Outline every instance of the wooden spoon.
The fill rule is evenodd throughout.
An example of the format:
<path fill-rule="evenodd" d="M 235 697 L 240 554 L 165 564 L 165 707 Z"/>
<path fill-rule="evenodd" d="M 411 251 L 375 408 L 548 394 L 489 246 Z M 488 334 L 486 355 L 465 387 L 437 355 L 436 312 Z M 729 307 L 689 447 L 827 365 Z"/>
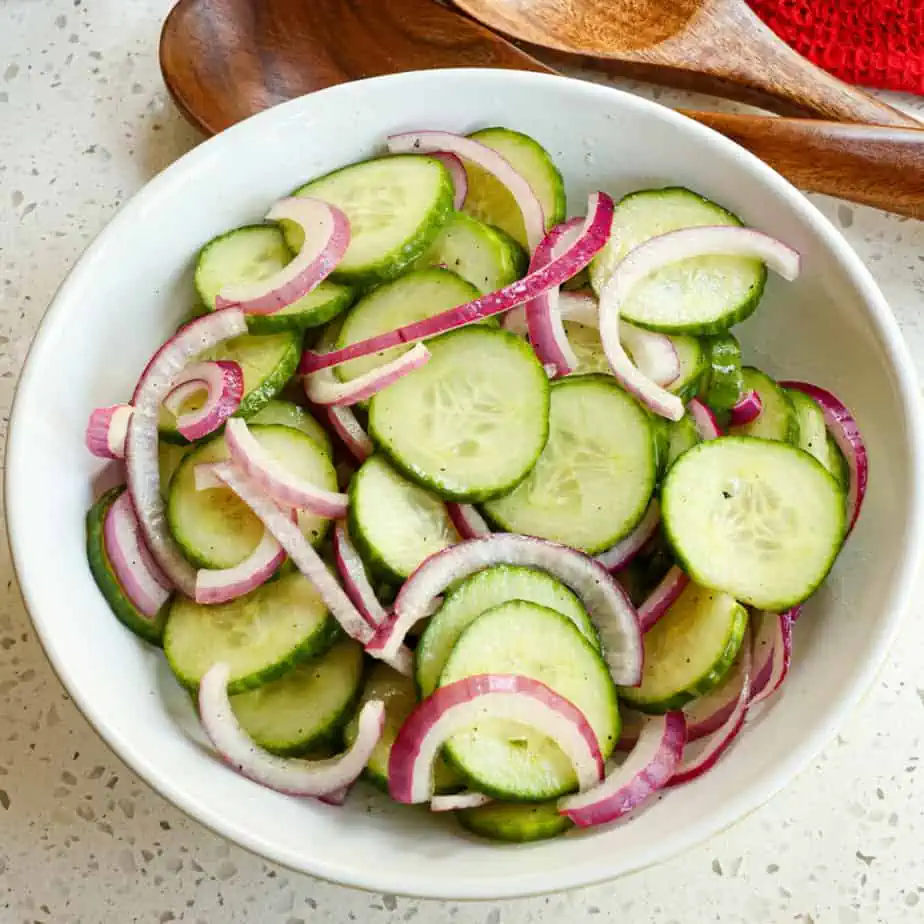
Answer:
<path fill-rule="evenodd" d="M 686 89 L 695 89 L 752 103 L 782 114 L 808 116 L 843 121 L 919 127 L 921 123 L 828 74 L 791 49 L 751 11 L 744 0 L 452 0 L 461 9 L 489 27 L 524 42 L 573 55 L 597 57 L 610 71 Z"/>
<path fill-rule="evenodd" d="M 345 81 L 401 71 L 459 66 L 507 68 L 551 72 L 549 68 L 478 24 L 426 0 L 180 0 L 164 24 L 159 55 L 166 85 L 186 118 L 207 133 L 214 133 L 277 103 Z M 801 188 L 924 219 L 924 132 L 908 129 L 687 111 L 688 115 L 739 141 Z"/>

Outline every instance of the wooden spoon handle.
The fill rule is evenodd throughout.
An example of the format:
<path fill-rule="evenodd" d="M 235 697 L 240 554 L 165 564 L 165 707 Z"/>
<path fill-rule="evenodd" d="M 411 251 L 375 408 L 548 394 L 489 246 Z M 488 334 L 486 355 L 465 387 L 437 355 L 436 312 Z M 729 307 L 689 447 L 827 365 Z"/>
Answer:
<path fill-rule="evenodd" d="M 718 95 L 735 95 L 735 86 L 741 99 L 754 101 L 781 114 L 893 126 L 922 127 L 921 122 L 832 76 L 797 53 L 772 32 L 747 5 L 745 0 L 708 0 L 698 12 L 682 40 L 688 68 L 708 75 L 727 84 L 726 90 Z M 669 51 L 674 58 L 682 49 L 671 47 L 673 39 L 649 50 L 654 58 Z"/>
<path fill-rule="evenodd" d="M 688 110 L 685 114 L 731 138 L 755 154 L 803 190 L 822 193 L 919 219 L 924 219 L 924 130 L 851 124 L 802 119 L 770 118 Z"/>

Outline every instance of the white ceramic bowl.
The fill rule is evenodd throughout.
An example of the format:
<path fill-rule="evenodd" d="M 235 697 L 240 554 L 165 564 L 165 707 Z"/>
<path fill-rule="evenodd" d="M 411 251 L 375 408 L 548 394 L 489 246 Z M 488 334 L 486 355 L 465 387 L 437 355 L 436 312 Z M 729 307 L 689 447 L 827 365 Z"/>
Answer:
<path fill-rule="evenodd" d="M 128 203 L 88 251 L 61 289 L 38 334 L 21 381 L 11 427 L 6 488 L 9 531 L 22 591 L 48 655 L 73 698 L 113 749 L 160 793 L 211 828 L 276 862 L 341 883 L 388 892 L 447 898 L 495 898 L 556 890 L 604 880 L 668 857 L 737 820 L 784 785 L 837 728 L 869 683 L 896 629 L 921 547 L 921 421 L 914 373 L 895 321 L 869 273 L 833 227 L 799 192 L 751 155 L 708 129 L 652 103 L 600 86 L 536 74 L 466 70 L 406 74 L 345 85 L 288 103 L 233 128 L 181 158 Z M 94 585 L 84 557 L 84 519 L 98 465 L 83 448 L 84 425 L 92 407 L 125 400 L 147 357 L 186 314 L 193 300 L 190 268 L 197 249 L 215 233 L 261 217 L 272 200 L 318 174 L 373 153 L 390 131 L 427 127 L 465 131 L 500 123 L 536 135 L 564 171 L 571 213 L 582 213 L 588 192 L 601 188 L 615 195 L 643 187 L 680 184 L 717 200 L 762 230 L 780 237 L 804 253 L 804 275 L 792 285 L 773 278 L 757 315 L 740 330 L 747 358 L 778 375 L 815 381 L 836 391 L 856 413 L 871 454 L 871 480 L 863 515 L 833 573 L 798 624 L 793 670 L 782 695 L 709 775 L 663 798 L 627 824 L 522 847 L 494 846 L 462 836 L 450 820 L 395 806 L 371 793 L 355 794 L 343 810 L 278 795 L 240 778 L 209 755 L 180 727 L 190 720 L 187 698 L 177 695 L 159 653 L 139 643 L 115 620 Z"/>

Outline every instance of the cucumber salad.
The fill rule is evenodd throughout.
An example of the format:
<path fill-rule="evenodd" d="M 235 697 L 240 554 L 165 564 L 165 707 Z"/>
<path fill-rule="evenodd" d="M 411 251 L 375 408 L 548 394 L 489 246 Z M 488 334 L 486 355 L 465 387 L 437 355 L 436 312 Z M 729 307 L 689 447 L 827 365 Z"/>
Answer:
<path fill-rule="evenodd" d="M 769 272 L 792 281 L 800 270 L 799 254 L 694 191 L 678 187 L 639 190 L 616 200 L 602 190 L 567 210 L 562 175 L 538 141 L 508 128 L 488 128 L 466 136 L 438 130 L 393 135 L 380 155 L 313 180 L 271 206 L 262 222 L 226 231 L 203 246 L 195 262 L 195 316 L 155 351 L 126 402 L 92 412 L 86 446 L 124 467 L 124 484 L 101 496 L 87 515 L 87 560 L 100 591 L 121 623 L 163 652 L 176 679 L 195 699 L 203 730 L 229 769 L 280 792 L 341 805 L 361 776 L 401 803 L 454 814 L 465 830 L 488 839 L 523 842 L 616 821 L 656 795 L 707 772 L 786 679 L 800 608 L 822 584 L 860 513 L 868 473 L 864 443 L 847 408 L 830 391 L 804 382 L 781 382 L 745 363 L 732 328 L 758 308 Z"/>

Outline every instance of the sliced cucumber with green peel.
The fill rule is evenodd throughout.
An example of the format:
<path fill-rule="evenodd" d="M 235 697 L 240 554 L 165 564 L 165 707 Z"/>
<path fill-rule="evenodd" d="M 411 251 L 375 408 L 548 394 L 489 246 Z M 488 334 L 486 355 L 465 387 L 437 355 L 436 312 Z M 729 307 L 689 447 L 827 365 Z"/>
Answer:
<path fill-rule="evenodd" d="M 828 431 L 821 407 L 809 395 L 794 389 L 784 389 L 785 393 L 792 405 L 798 422 L 798 440 L 794 443 L 813 456 L 832 474 L 842 487 L 846 488 L 847 482 L 846 473 L 846 462 L 840 450 Z"/>
<path fill-rule="evenodd" d="M 231 697 L 232 710 L 248 735 L 261 747 L 278 754 L 302 754 L 318 746 L 330 743 L 350 717 L 362 687 L 364 660 L 362 647 L 353 640 L 343 639 L 318 658 L 297 664 L 280 677 L 257 688 Z"/>
<path fill-rule="evenodd" d="M 287 426 L 298 430 L 313 439 L 328 456 L 332 456 L 332 448 L 330 436 L 324 428 L 307 410 L 291 401 L 273 399 L 247 421 L 251 425 L 276 425 Z"/>
<path fill-rule="evenodd" d="M 729 594 L 709 590 L 691 582 L 662 617 L 644 636 L 644 664 L 641 684 L 636 687 L 620 688 L 620 697 L 635 708 L 650 713 L 661 713 L 680 708 L 697 696 L 705 694 L 717 686 L 735 660 L 748 624 L 748 612 Z"/>
<path fill-rule="evenodd" d="M 600 642 L 595 628 L 583 606 L 571 590 L 544 572 L 520 566 L 498 565 L 472 575 L 448 593 L 442 606 L 427 624 L 416 650 L 416 681 L 422 697 L 428 697 L 439 684 L 440 676 L 454 646 L 464 631 L 482 614 L 496 606 L 514 600 L 520 600 L 540 605 L 556 611 L 570 620 L 596 649 L 600 650 Z"/>
<path fill-rule="evenodd" d="M 699 443 L 701 439 L 695 423 L 691 415 L 687 414 L 678 421 L 668 423 L 668 447 L 665 470 L 670 468 L 677 459 L 685 452 Z"/>
<path fill-rule="evenodd" d="M 224 342 L 200 355 L 197 360 L 233 360 L 240 364 L 243 376 L 244 394 L 235 416 L 251 418 L 283 389 L 296 370 L 301 353 L 301 338 L 296 331 L 259 335 L 247 334 Z M 189 442 L 177 432 L 173 415 L 162 408 L 159 425 L 161 439 L 184 444 Z M 183 405 L 182 412 L 188 412 L 200 408 L 205 397 L 194 395 Z"/>
<path fill-rule="evenodd" d="M 724 332 L 754 312 L 763 292 L 768 271 L 761 261 L 742 257 L 706 256 L 676 262 L 651 274 L 634 288 L 622 307 L 622 316 L 628 321 L 650 329 L 667 333 L 707 334 Z M 681 186 L 639 191 L 628 195 L 617 204 L 609 242 L 591 263 L 591 283 L 598 294 L 621 260 L 631 249 L 649 239 L 670 231 L 699 226 L 742 226 L 738 218 L 717 204 Z"/>
<path fill-rule="evenodd" d="M 522 133 L 502 127 L 493 127 L 474 132 L 469 136 L 502 155 L 531 186 L 543 207 L 547 230 L 563 221 L 566 214 L 566 198 L 563 178 L 548 152 L 534 139 Z M 520 210 L 511 193 L 494 177 L 469 162 L 464 162 L 468 179 L 468 190 L 463 208 L 468 213 L 485 223 L 499 227 L 526 248 L 528 243 Z"/>
<path fill-rule="evenodd" d="M 555 801 L 536 803 L 507 803 L 495 801 L 479 807 L 456 811 L 456 817 L 461 826 L 469 832 L 491 840 L 512 843 L 524 843 L 547 839 L 560 835 L 573 826 L 568 816 L 560 814 Z"/>
<path fill-rule="evenodd" d="M 412 679 L 399 673 L 381 661 L 376 661 L 369 672 L 362 695 L 361 703 L 374 699 L 381 700 L 385 705 L 385 725 L 382 735 L 371 756 L 364 771 L 364 776 L 381 789 L 388 793 L 388 767 L 391 750 L 399 730 L 418 703 L 415 687 Z M 462 782 L 457 772 L 439 757 L 434 765 L 434 791 L 439 794 L 453 793 L 462 788 Z M 358 712 L 344 730 L 345 743 L 350 746 L 357 736 Z"/>
<path fill-rule="evenodd" d="M 744 391 L 754 390 L 760 396 L 762 408 L 760 415 L 751 423 L 730 428 L 729 432 L 734 435 L 755 437 L 799 444 L 799 419 L 789 394 L 767 375 L 754 367 L 745 367 L 742 371 L 742 387 Z"/>
<path fill-rule="evenodd" d="M 202 491 L 196 490 L 194 470 L 198 464 L 225 461 L 229 454 L 222 434 L 190 451 L 172 478 L 167 506 L 167 519 L 175 539 L 191 562 L 202 568 L 228 568 L 240 563 L 254 550 L 264 535 L 265 527 L 252 511 L 227 487 L 217 487 Z M 337 491 L 336 474 L 330 457 L 311 437 L 288 426 L 255 426 L 250 429 L 259 442 L 293 474 L 327 490 Z M 316 545 L 326 533 L 330 521 L 301 510 L 298 522 L 303 534 Z"/>
<path fill-rule="evenodd" d="M 474 674 L 514 673 L 543 682 L 580 709 L 595 732 L 604 758 L 610 756 L 621 729 L 615 689 L 603 657 L 568 618 L 558 612 L 536 604 L 518 600 L 496 606 L 477 618 L 457 640 L 440 678 L 441 687 Z M 525 726 L 499 720 L 483 720 L 477 726 L 452 736 L 444 749 L 449 760 L 470 780 L 472 788 L 497 798 L 513 801 L 536 801 L 554 798 L 576 788 L 576 780 L 570 762 L 555 742 Z"/>
<path fill-rule="evenodd" d="M 408 325 L 478 298 L 479 292 L 473 285 L 454 272 L 441 268 L 430 268 L 410 272 L 397 279 L 376 288 L 358 302 L 343 321 L 334 346 L 339 349 L 359 341 Z M 411 347 L 397 347 L 350 361 L 335 368 L 336 376 L 343 381 L 349 381 L 397 357 Z"/>
<path fill-rule="evenodd" d="M 331 277 L 333 281 L 364 287 L 395 278 L 415 262 L 433 241 L 453 211 L 453 184 L 450 174 L 439 160 L 420 155 L 389 155 L 347 166 L 317 179 L 299 188 L 293 195 L 318 198 L 340 208 L 349 219 L 351 236 L 347 251 Z M 301 248 L 303 237 L 301 229 L 290 222 L 282 222 L 286 240 L 293 253 Z"/>
<path fill-rule="evenodd" d="M 445 504 L 431 492 L 409 481 L 396 471 L 382 455 L 376 454 L 367 459 L 353 477 L 350 487 L 349 524 L 350 535 L 364 559 L 380 577 L 400 582 L 407 578 L 426 558 L 458 541 L 458 536 L 448 515 Z"/>
<path fill-rule="evenodd" d="M 282 676 L 298 663 L 324 654 L 342 635 L 339 625 L 330 614 L 312 584 L 298 572 L 292 572 L 260 587 L 246 595 L 224 604 L 201 605 L 181 595 L 173 598 L 164 633 L 164 650 L 171 668 L 182 686 L 196 690 L 203 676 L 214 663 L 227 662 L 232 670 L 227 692 L 233 694 L 256 688 Z"/>
<path fill-rule="evenodd" d="M 522 277 L 527 271 L 529 260 L 525 251 L 511 236 L 464 213 L 454 213 L 427 250 L 415 264 L 415 268 L 443 267 L 452 271 L 473 285 L 482 294 L 495 291 Z"/>
<path fill-rule="evenodd" d="M 119 621 L 136 635 L 153 644 L 160 646 L 169 607 L 169 601 L 163 606 L 153 619 L 140 612 L 126 595 L 116 576 L 105 547 L 104 526 L 107 513 L 125 489 L 121 485 L 111 489 L 101 496 L 88 512 L 86 519 L 86 548 L 90 570 L 100 591 Z"/>
<path fill-rule="evenodd" d="M 189 446 L 185 446 L 161 440 L 158 449 L 160 488 L 161 494 L 165 501 L 169 496 L 169 487 L 174 474 L 187 453 L 192 450 Z"/>
<path fill-rule="evenodd" d="M 740 346 L 736 338 L 730 334 L 723 334 L 704 339 L 708 356 L 708 368 L 702 384 L 701 393 L 703 399 L 714 411 L 729 411 L 738 400 L 744 388 Z"/>
<path fill-rule="evenodd" d="M 293 257 L 279 228 L 271 225 L 250 225 L 224 233 L 206 244 L 199 253 L 194 280 L 200 299 L 209 310 L 214 310 L 217 295 L 225 286 L 256 282 L 267 278 L 284 268 Z M 248 328 L 252 333 L 271 333 L 288 330 L 301 330 L 322 325 L 349 307 L 354 297 L 353 289 L 325 280 L 310 293 L 272 314 L 251 314 L 247 316 Z"/>
<path fill-rule="evenodd" d="M 709 367 L 709 353 L 700 338 L 686 335 L 673 335 L 670 339 L 676 351 L 680 365 L 680 375 L 667 387 L 669 391 L 679 396 L 686 401 L 696 396 L 703 378 L 706 374 Z"/>
<path fill-rule="evenodd" d="M 658 468 L 657 448 L 650 415 L 609 376 L 572 376 L 555 383 L 551 390 L 550 437 L 533 471 L 514 491 L 485 505 L 486 514 L 504 530 L 551 539 L 592 554 L 603 551 L 628 534 L 643 516 L 653 492 Z"/>
<path fill-rule="evenodd" d="M 669 470 L 661 489 L 662 526 L 680 565 L 697 584 L 727 593 L 756 608 L 781 612 L 807 599 L 826 577 L 842 544 L 846 530 L 844 490 L 813 456 L 787 443 L 747 437 L 726 437 L 704 442 L 684 453 Z"/>
<path fill-rule="evenodd" d="M 549 433 L 549 385 L 546 373 L 528 344 L 513 333 L 479 325 L 464 327 L 428 341 L 431 357 L 427 364 L 375 395 L 369 405 L 369 434 L 406 476 L 449 499 L 473 503 L 511 491 L 531 471 L 544 447 Z"/>

